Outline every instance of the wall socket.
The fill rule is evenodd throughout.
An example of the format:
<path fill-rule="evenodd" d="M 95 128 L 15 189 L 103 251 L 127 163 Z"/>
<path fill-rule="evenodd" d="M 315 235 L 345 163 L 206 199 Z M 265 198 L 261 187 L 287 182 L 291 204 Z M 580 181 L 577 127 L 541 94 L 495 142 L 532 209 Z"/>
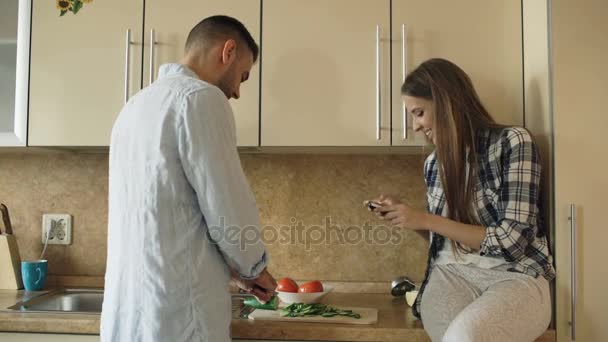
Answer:
<path fill-rule="evenodd" d="M 63 245 L 67 245 L 71 244 L 71 236 L 72 222 L 71 215 L 67 214 L 43 214 L 42 223 L 42 243 L 44 244 L 47 239 L 47 233 L 50 233 L 48 239 L 48 244 Z"/>

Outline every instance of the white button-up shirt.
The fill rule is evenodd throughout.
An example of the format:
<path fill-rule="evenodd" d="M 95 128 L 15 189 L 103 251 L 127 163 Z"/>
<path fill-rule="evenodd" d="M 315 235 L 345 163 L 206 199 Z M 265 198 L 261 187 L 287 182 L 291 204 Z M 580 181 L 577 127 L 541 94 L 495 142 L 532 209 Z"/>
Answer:
<path fill-rule="evenodd" d="M 253 194 L 243 173 L 236 147 L 235 121 L 228 100 L 220 89 L 201 80 L 187 67 L 176 63 L 161 66 L 158 80 L 131 98 L 120 113 L 113 128 L 110 151 L 109 188 L 108 254 L 101 328 L 101 341 L 209 341 L 218 342 L 230 340 L 231 303 L 228 291 L 229 265 L 246 278 L 254 278 L 267 266 L 266 250 L 259 236 L 258 211 Z"/>

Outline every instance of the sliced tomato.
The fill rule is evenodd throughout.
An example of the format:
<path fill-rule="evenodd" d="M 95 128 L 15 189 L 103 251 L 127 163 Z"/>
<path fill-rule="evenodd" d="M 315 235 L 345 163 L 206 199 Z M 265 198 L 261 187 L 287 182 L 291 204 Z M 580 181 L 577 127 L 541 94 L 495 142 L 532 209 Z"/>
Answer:
<path fill-rule="evenodd" d="M 300 293 L 307 293 L 322 292 L 324 291 L 322 283 L 319 281 L 312 281 L 303 284 L 299 286 L 298 291 Z"/>
<path fill-rule="evenodd" d="M 298 293 L 298 286 L 296 282 L 292 279 L 287 277 L 279 280 L 277 284 L 277 291 L 284 292 Z"/>

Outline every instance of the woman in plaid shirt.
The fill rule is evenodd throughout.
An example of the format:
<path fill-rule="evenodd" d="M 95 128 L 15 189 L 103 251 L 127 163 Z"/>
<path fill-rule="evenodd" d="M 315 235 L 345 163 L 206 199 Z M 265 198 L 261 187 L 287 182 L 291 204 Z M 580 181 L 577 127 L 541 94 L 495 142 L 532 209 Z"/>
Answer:
<path fill-rule="evenodd" d="M 398 226 L 416 231 L 431 240 L 426 275 L 413 309 L 414 314 L 421 319 L 432 341 L 532 341 L 546 330 L 552 317 L 549 284 L 555 274 L 544 231 L 539 218 L 541 165 L 537 148 L 529 132 L 523 128 L 502 126 L 494 121 L 482 104 L 467 74 L 454 64 L 444 59 L 431 59 L 422 64 L 408 75 L 402 88 L 404 102 L 413 119 L 415 130 L 423 133 L 435 146 L 435 150 L 427 159 L 424 166 L 428 205 L 427 212 L 414 209 L 392 197 L 382 196 L 377 200 L 383 205 L 377 211 L 380 216 Z"/>

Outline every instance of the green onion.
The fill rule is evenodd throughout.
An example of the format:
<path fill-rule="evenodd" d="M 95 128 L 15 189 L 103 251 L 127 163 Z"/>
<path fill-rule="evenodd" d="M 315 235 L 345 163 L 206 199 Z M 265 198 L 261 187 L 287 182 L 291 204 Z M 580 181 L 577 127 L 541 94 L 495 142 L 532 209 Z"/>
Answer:
<path fill-rule="evenodd" d="M 324 304 L 317 303 L 313 304 L 293 303 L 281 310 L 280 315 L 284 317 L 299 317 L 314 316 L 329 317 L 342 316 L 360 319 L 361 315 L 350 310 L 343 310 L 328 306 Z"/>

